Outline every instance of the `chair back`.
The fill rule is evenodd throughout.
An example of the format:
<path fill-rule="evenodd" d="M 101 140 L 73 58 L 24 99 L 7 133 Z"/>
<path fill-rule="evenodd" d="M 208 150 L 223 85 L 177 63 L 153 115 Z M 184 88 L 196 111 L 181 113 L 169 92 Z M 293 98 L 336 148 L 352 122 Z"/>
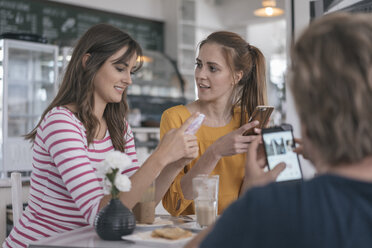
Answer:
<path fill-rule="evenodd" d="M 21 173 L 17 172 L 12 172 L 11 175 L 11 184 L 12 204 L 13 226 L 15 226 L 18 222 L 21 216 L 23 211 L 22 192 L 22 188 Z"/>

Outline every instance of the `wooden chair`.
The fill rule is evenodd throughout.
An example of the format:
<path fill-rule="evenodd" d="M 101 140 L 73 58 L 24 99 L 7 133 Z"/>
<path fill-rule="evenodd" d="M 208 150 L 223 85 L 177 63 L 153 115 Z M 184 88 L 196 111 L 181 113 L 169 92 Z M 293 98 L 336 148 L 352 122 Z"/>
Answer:
<path fill-rule="evenodd" d="M 23 211 L 22 192 L 22 188 L 21 173 L 17 172 L 12 172 L 11 175 L 11 184 L 12 204 L 13 224 L 14 227 L 17 224 L 21 216 Z"/>

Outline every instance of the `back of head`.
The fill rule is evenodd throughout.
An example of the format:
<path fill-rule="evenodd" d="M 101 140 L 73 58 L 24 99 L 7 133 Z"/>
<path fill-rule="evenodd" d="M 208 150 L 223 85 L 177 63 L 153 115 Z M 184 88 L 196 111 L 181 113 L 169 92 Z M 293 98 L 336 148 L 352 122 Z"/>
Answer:
<path fill-rule="evenodd" d="M 335 166 L 342 163 L 350 163 L 357 162 L 368 156 L 372 155 L 372 42 L 372 16 L 364 14 L 356 14 L 338 13 L 326 16 L 314 21 L 298 40 L 292 49 L 292 75 L 291 86 L 299 115 L 302 123 L 305 128 L 305 135 L 323 162 Z"/>
<path fill-rule="evenodd" d="M 258 48 L 247 43 L 242 37 L 235 33 L 226 31 L 219 31 L 211 34 L 204 40 L 200 42 L 199 49 L 206 43 L 215 43 L 222 46 L 223 53 L 228 65 L 230 65 L 230 71 L 233 76 L 236 71 L 242 71 L 243 75 L 241 79 L 237 84 L 236 91 L 233 101 L 233 105 L 240 104 L 242 112 L 241 124 L 245 123 L 246 114 L 251 115 L 254 109 L 257 105 L 265 105 L 267 101 L 266 88 L 266 79 L 265 77 L 266 69 L 264 56 Z"/>

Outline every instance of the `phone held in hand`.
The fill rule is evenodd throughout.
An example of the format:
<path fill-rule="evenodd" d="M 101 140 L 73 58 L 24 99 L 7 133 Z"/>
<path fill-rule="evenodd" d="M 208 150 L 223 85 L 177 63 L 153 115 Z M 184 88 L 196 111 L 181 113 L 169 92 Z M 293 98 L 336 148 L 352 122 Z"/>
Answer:
<path fill-rule="evenodd" d="M 286 162 L 286 168 L 279 175 L 276 180 L 277 182 L 292 181 L 302 180 L 302 173 L 300 164 L 298 154 L 293 151 L 295 145 L 292 128 L 291 124 L 282 124 L 281 126 L 277 126 L 269 128 L 262 129 L 262 137 L 269 170 L 272 170 L 275 166 L 281 162 Z"/>
<path fill-rule="evenodd" d="M 199 114 L 187 128 L 185 131 L 185 133 L 194 135 L 198 130 L 200 128 L 203 121 L 205 117 L 205 115 L 203 114 Z"/>
<path fill-rule="evenodd" d="M 254 127 L 261 129 L 267 126 L 268 123 L 271 115 L 275 107 L 271 106 L 258 105 L 255 109 L 248 121 L 248 123 L 253 121 L 258 120 L 259 122 L 258 126 Z M 257 134 L 254 132 L 254 128 L 253 128 L 246 130 L 243 134 L 243 136 L 253 135 Z"/>

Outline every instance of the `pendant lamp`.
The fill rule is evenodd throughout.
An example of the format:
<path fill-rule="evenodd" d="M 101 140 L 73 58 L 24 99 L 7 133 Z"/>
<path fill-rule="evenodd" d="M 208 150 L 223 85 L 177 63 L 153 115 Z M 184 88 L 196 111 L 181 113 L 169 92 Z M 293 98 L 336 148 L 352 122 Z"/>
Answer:
<path fill-rule="evenodd" d="M 283 9 L 279 8 L 276 7 L 276 0 L 262 0 L 262 4 L 263 8 L 260 8 L 254 11 L 254 15 L 262 17 L 272 17 L 281 15 L 284 13 Z"/>

